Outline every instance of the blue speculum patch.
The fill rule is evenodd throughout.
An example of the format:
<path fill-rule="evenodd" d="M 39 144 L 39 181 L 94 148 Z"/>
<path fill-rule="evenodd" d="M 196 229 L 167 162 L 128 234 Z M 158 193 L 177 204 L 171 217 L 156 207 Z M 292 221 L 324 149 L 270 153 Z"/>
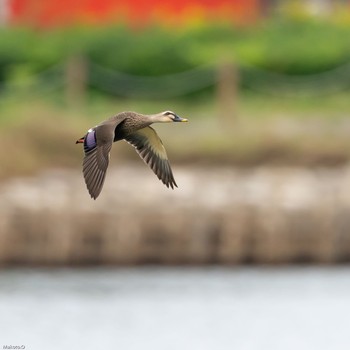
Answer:
<path fill-rule="evenodd" d="M 85 138 L 84 143 L 84 147 L 86 151 L 88 151 L 96 147 L 97 143 L 96 140 L 96 135 L 95 130 L 91 130 L 93 131 L 88 132 Z"/>

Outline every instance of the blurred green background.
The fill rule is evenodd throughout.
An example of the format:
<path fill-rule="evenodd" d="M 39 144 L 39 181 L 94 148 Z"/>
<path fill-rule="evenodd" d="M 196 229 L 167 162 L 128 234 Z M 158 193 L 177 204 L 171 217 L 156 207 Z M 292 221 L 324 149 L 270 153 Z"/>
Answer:
<path fill-rule="evenodd" d="M 11 153 L 3 152 L 0 178 L 32 173 L 46 167 L 57 166 L 75 167 L 78 158 L 76 152 L 71 150 L 71 143 L 92 125 L 122 110 L 136 110 L 147 114 L 170 108 L 192 120 L 185 138 L 195 135 L 189 147 L 171 131 L 166 136 L 173 157 L 179 162 L 212 161 L 228 164 L 251 165 L 270 163 L 342 165 L 349 160 L 349 139 L 343 129 L 348 127 L 350 59 L 350 11 L 347 2 L 333 2 L 333 7 L 317 15 L 304 1 L 273 2 L 268 12 L 243 23 L 231 20 L 202 20 L 176 25 L 152 22 L 136 27 L 125 21 L 100 23 L 93 25 L 78 21 L 45 28 L 26 22 L 4 26 L 0 33 L 0 67 L 1 149 L 16 141 Z"/>

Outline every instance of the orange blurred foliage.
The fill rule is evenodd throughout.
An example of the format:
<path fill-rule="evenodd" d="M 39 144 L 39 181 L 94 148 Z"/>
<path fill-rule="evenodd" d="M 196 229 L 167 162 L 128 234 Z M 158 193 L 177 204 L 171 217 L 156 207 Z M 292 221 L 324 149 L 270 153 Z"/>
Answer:
<path fill-rule="evenodd" d="M 127 2 L 120 0 L 26 0 L 9 0 L 9 23 L 15 25 L 19 24 L 45 28 L 65 26 L 75 24 L 93 24 L 97 25 L 123 22 L 135 27 L 143 26 L 155 22 L 173 26 L 184 25 L 194 22 L 204 22 L 222 20 L 237 23 L 247 23 L 255 21 L 259 16 L 261 4 L 260 0 L 170 0 L 166 1 L 158 0 L 131 0 Z"/>

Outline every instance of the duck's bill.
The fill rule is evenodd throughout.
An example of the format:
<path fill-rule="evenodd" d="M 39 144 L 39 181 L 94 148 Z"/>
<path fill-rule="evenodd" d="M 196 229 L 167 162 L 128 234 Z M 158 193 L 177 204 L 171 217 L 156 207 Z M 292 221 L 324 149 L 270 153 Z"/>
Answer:
<path fill-rule="evenodd" d="M 188 122 L 188 119 L 179 117 L 177 114 L 173 120 L 175 122 Z"/>

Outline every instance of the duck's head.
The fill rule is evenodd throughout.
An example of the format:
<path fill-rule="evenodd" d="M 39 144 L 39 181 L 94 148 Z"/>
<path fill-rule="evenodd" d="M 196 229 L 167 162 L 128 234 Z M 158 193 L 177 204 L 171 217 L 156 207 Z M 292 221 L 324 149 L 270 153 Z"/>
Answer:
<path fill-rule="evenodd" d="M 165 122 L 163 123 L 170 122 L 188 122 L 188 120 L 184 118 L 179 117 L 177 114 L 171 111 L 165 111 L 155 115 L 155 122 Z"/>

